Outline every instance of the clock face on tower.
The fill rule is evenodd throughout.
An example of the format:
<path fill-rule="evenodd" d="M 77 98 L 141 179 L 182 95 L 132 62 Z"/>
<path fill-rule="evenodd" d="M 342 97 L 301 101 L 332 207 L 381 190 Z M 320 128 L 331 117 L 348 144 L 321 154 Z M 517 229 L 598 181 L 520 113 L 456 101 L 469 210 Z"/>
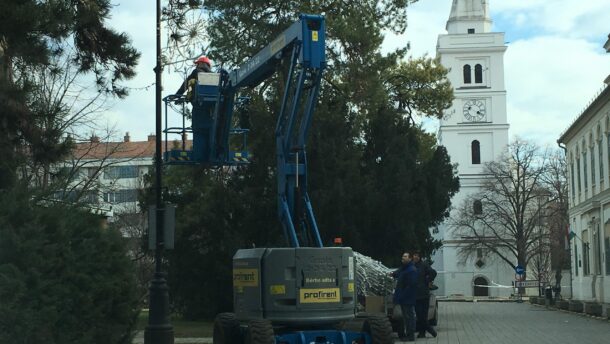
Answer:
<path fill-rule="evenodd" d="M 466 121 L 475 122 L 480 121 L 484 119 L 486 115 L 486 111 L 485 104 L 482 100 L 473 99 L 467 100 L 464 104 L 463 111 L 464 117 Z"/>

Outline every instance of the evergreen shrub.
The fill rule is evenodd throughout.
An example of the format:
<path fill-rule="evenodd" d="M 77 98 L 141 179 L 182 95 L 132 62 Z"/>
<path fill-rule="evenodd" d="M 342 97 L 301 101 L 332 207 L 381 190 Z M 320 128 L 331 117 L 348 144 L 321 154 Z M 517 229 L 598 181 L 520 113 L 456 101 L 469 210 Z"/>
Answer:
<path fill-rule="evenodd" d="M 68 205 L 60 205 L 34 201 L 30 194 L 15 192 L 3 192 L 0 196 L 0 343 L 102 343 L 106 344 L 131 343 L 139 308 L 138 296 L 133 265 L 127 254 L 125 242 L 120 233 L 104 228 L 101 218 L 87 210 Z"/>

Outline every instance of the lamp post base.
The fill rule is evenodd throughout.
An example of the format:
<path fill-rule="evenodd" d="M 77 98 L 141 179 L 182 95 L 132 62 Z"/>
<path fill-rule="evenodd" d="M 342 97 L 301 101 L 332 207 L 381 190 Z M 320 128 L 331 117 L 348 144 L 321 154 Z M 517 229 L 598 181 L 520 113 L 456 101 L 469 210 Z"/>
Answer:
<path fill-rule="evenodd" d="M 169 318 L 169 300 L 168 287 L 164 278 L 164 274 L 160 272 L 156 272 L 149 288 L 150 297 L 149 320 L 144 335 L 144 344 L 174 344 L 174 332 L 173 327 L 170 323 Z"/>
<path fill-rule="evenodd" d="M 144 334 L 144 343 L 149 344 L 174 344 L 174 333 L 172 325 L 167 328 L 160 328 L 148 326 L 147 327 Z"/>

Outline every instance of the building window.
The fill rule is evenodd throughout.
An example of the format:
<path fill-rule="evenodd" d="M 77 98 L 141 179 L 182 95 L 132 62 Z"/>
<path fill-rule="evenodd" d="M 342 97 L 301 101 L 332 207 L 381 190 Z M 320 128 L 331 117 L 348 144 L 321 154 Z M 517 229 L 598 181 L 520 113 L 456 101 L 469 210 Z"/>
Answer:
<path fill-rule="evenodd" d="M 606 249 L 606 255 L 605 253 L 606 259 L 606 275 L 610 275 L 610 225 L 606 224 L 608 225 L 604 225 L 605 229 L 604 234 L 604 245 Z"/>
<path fill-rule="evenodd" d="M 113 192 L 105 192 L 103 197 L 105 202 L 113 204 L 120 203 L 132 202 L 136 202 L 138 193 L 136 189 L 128 189 L 124 190 L 120 190 Z"/>
<path fill-rule="evenodd" d="M 601 186 L 604 180 L 604 176 L 603 159 L 603 153 L 602 140 L 600 136 L 600 140 L 599 138 L 597 146 L 598 148 L 598 158 L 599 168 L 600 182 L 600 186 Z M 601 192 L 601 187 L 600 190 Z"/>
<path fill-rule="evenodd" d="M 471 142 L 471 154 L 472 164 L 479 164 L 481 163 L 480 156 L 480 145 L 479 141 L 475 140 Z"/>
<path fill-rule="evenodd" d="M 73 203 L 78 201 L 79 196 L 79 192 L 75 191 L 76 190 L 68 191 L 63 190 L 61 191 L 56 191 L 54 192 L 52 197 L 53 199 L 62 201 L 67 202 L 71 202 Z"/>
<path fill-rule="evenodd" d="M 138 177 L 138 166 L 130 165 L 132 166 L 113 166 L 105 168 L 104 175 L 104 179 L 115 179 L 130 178 L 134 178 Z"/>
<path fill-rule="evenodd" d="M 463 66 L 463 72 L 464 84 L 471 84 L 471 66 L 467 64 Z"/>
<path fill-rule="evenodd" d="M 473 28 L 469 28 L 468 30 L 467 28 L 467 33 L 469 34 L 473 34 L 475 33 L 475 29 Z"/>
<path fill-rule="evenodd" d="M 482 66 L 481 64 L 477 64 L 476 66 L 475 64 L 475 83 L 477 83 L 479 84 L 483 82 L 482 71 Z"/>
<path fill-rule="evenodd" d="M 481 215 L 482 213 L 482 202 L 479 200 L 475 200 L 473 204 L 473 213 L 476 215 Z"/>
<path fill-rule="evenodd" d="M 87 204 L 98 204 L 99 202 L 97 191 L 93 190 L 86 191 L 80 190 L 75 190 L 67 191 L 64 190 L 60 191 L 55 191 L 52 196 L 53 199 L 62 201 L 75 203 L 80 202 Z"/>
<path fill-rule="evenodd" d="M 588 190 L 588 177 L 587 158 L 587 154 L 585 150 L 583 153 L 583 173 L 585 198 Z"/>
<path fill-rule="evenodd" d="M 609 164 L 609 168 L 608 170 L 610 173 L 610 132 L 608 132 L 606 137 L 607 139 L 607 150 L 608 158 L 607 160 Z M 609 173 L 609 177 L 610 179 L 610 175 Z M 600 160 L 601 162 L 601 159 Z"/>
<path fill-rule="evenodd" d="M 478 268 L 483 268 L 485 265 L 485 263 L 483 259 L 483 248 L 477 248 L 477 258 L 475 264 Z"/>
<path fill-rule="evenodd" d="M 85 170 L 87 170 L 87 174 L 88 178 L 92 178 L 97 177 L 98 174 L 100 169 L 96 167 L 89 167 Z"/>
<path fill-rule="evenodd" d="M 582 241 L 583 263 L 583 275 L 589 275 L 590 273 L 589 251 L 589 247 L 588 230 L 583 230 L 582 233 Z"/>
<path fill-rule="evenodd" d="M 580 195 L 581 189 L 582 191 L 581 177 L 580 162 L 580 158 L 577 158 L 577 167 L 576 165 L 577 171 L 577 187 L 578 185 L 577 191 Z"/>
<path fill-rule="evenodd" d="M 87 191 L 84 196 L 84 202 L 90 204 L 97 204 L 99 203 L 98 192 L 94 190 L 89 190 L 91 191 Z"/>
<path fill-rule="evenodd" d="M 77 181 L 84 178 L 86 171 L 79 167 L 61 167 L 54 175 L 53 173 L 51 177 L 53 181 L 63 181 L 72 182 Z"/>
<path fill-rule="evenodd" d="M 596 184 L 595 171 L 595 159 L 594 148 L 592 147 L 590 148 L 591 164 L 591 169 L 592 189 L 595 184 Z"/>
<path fill-rule="evenodd" d="M 575 162 L 571 161 L 570 166 L 570 170 L 571 186 L 572 198 L 574 201 L 575 197 L 575 182 L 574 167 L 574 163 Z"/>

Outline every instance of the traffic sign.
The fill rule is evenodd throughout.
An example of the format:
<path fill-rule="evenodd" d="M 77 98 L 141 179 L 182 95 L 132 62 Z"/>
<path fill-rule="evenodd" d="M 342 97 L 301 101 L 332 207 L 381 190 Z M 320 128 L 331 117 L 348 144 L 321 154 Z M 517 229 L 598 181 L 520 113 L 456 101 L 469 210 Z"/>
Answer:
<path fill-rule="evenodd" d="M 515 286 L 517 288 L 538 288 L 540 284 L 538 280 L 527 280 L 525 281 L 516 281 Z"/>
<path fill-rule="evenodd" d="M 523 275 L 525 273 L 525 269 L 522 266 L 518 265 L 515 268 L 515 272 L 518 274 Z"/>

